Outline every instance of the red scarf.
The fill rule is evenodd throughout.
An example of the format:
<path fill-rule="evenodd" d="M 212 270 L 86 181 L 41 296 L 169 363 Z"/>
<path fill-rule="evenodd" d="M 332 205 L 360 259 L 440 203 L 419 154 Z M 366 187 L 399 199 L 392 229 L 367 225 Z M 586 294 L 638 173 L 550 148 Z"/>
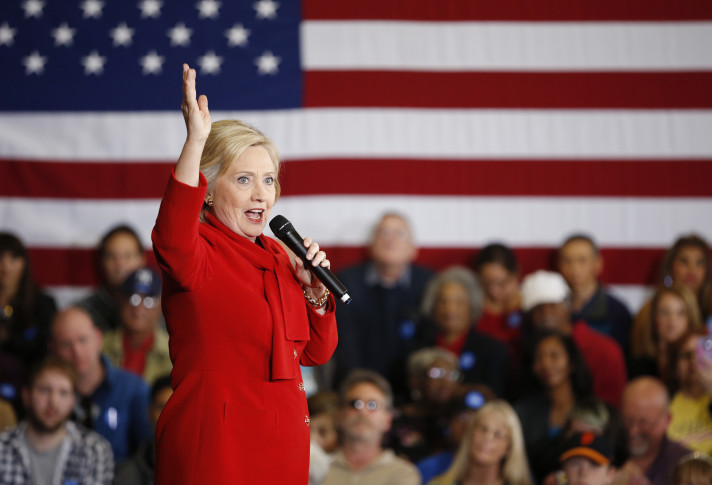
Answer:
<path fill-rule="evenodd" d="M 279 244 L 270 238 L 260 235 L 259 239 L 264 248 L 244 237 L 234 233 L 210 213 L 205 213 L 207 222 L 235 242 L 231 247 L 253 265 L 262 270 L 266 298 L 270 308 L 273 322 L 271 364 L 271 380 L 290 379 L 295 378 L 295 361 L 297 354 L 294 342 L 309 340 L 309 324 L 304 299 L 300 285 L 293 274 L 291 262 Z"/>

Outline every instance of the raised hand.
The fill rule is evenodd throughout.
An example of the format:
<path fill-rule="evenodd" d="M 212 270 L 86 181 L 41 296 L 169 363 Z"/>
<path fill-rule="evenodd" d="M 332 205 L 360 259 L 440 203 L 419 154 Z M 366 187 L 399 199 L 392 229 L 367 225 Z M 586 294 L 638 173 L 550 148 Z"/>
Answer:
<path fill-rule="evenodd" d="M 191 139 L 204 141 L 208 137 L 211 127 L 211 120 L 208 108 L 208 100 L 204 94 L 197 98 L 196 83 L 196 73 L 195 69 L 191 69 L 187 64 L 183 64 L 183 99 L 181 109 L 185 120 L 187 131 L 187 139 Z"/>

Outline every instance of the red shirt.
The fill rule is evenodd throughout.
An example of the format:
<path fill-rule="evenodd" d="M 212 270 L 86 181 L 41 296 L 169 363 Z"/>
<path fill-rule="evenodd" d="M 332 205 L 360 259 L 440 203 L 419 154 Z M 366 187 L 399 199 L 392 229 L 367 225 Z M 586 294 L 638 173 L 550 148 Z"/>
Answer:
<path fill-rule="evenodd" d="M 137 347 L 132 347 L 128 333 L 124 332 L 122 340 L 122 348 L 123 352 L 122 367 L 127 370 L 141 377 L 142 377 L 145 369 L 147 356 L 153 347 L 155 339 L 154 333 L 150 334 L 146 341 L 141 344 Z"/>
<path fill-rule="evenodd" d="M 460 356 L 462 352 L 469 334 L 469 331 L 466 331 L 454 341 L 451 343 L 447 343 L 441 335 L 437 335 L 435 339 L 436 346 L 447 350 L 453 353 L 458 356 Z"/>
<path fill-rule="evenodd" d="M 584 321 L 580 320 L 573 324 L 572 333 L 572 338 L 580 351 L 591 373 L 593 379 L 594 393 L 599 397 L 615 407 L 619 407 L 622 394 L 627 382 L 627 374 L 622 350 L 615 340 L 590 328 Z"/>

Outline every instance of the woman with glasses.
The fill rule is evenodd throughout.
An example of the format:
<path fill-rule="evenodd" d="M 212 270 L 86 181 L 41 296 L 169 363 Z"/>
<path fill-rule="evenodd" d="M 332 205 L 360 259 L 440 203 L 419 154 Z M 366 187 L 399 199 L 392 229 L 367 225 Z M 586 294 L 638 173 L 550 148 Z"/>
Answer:
<path fill-rule="evenodd" d="M 430 485 L 532 485 L 520 422 L 516 414 L 508 403 L 500 399 L 484 404 L 474 416 L 467 429 L 451 466 L 444 474 L 431 481 Z"/>
<path fill-rule="evenodd" d="M 482 313 L 483 301 L 483 292 L 473 272 L 465 267 L 452 267 L 440 273 L 431 281 L 426 289 L 421 308 L 425 321 L 419 327 L 417 340 L 422 347 L 436 346 L 449 351 L 456 355 L 463 382 L 473 384 L 485 385 L 500 397 L 504 394 L 507 368 L 507 349 L 505 344 L 478 331 L 475 326 Z"/>

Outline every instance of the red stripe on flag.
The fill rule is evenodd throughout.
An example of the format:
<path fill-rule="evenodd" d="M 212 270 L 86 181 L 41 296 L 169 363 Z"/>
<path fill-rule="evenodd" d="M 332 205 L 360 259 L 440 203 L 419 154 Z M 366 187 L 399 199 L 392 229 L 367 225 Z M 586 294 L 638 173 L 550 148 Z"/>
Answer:
<path fill-rule="evenodd" d="M 165 188 L 173 164 L 135 161 L 123 163 L 101 162 L 32 161 L 1 159 L 0 164 L 0 194 L 7 197 L 77 198 L 78 199 L 137 199 L 160 198 Z"/>
<path fill-rule="evenodd" d="M 501 0 L 486 2 L 477 2 L 470 0 L 360 0 L 355 2 L 326 0 L 308 0 L 302 3 L 303 19 L 308 20 L 392 20 L 435 21 L 625 21 L 675 21 L 712 19 L 712 3 L 706 0 L 600 0 L 593 2 L 586 0 L 551 0 L 544 2 L 533 2 L 526 0 Z"/>
<path fill-rule="evenodd" d="M 573 160 L 561 161 L 539 160 L 479 160 L 471 161 L 382 159 L 339 159 L 290 162 L 285 163 L 280 180 L 284 195 L 345 194 L 377 195 L 381 194 L 491 196 L 570 196 L 578 197 L 597 196 L 644 197 L 712 197 L 712 160 L 656 160 L 641 161 L 619 160 Z"/>
<path fill-rule="evenodd" d="M 30 248 L 29 252 L 36 279 L 41 285 L 48 286 L 66 285 L 73 286 L 94 286 L 98 280 L 94 262 L 95 252 L 90 249 L 46 248 Z M 636 248 L 603 248 L 601 251 L 605 261 L 602 279 L 606 284 L 631 284 L 638 285 L 655 283 L 659 265 L 664 253 L 664 249 Z M 477 251 L 477 248 L 420 248 L 418 263 L 440 270 L 452 265 L 461 265 L 470 266 Z M 521 274 L 524 275 L 538 269 L 555 269 L 556 249 L 541 247 L 527 247 L 525 248 L 514 248 L 520 262 Z M 342 247 L 325 247 L 334 270 L 338 271 L 363 259 L 367 253 L 363 247 Z M 150 265 L 156 266 L 155 257 L 149 250 L 146 254 Z"/>
<path fill-rule="evenodd" d="M 604 109 L 608 108 L 633 109 L 700 109 L 712 107 L 712 72 L 703 71 L 691 72 L 413 72 L 391 71 L 307 71 L 305 75 L 304 102 L 306 107 L 406 107 L 429 108 L 483 108 Z"/>
<path fill-rule="evenodd" d="M 334 159 L 289 161 L 283 164 L 280 180 L 284 195 L 377 195 L 382 194 L 470 196 L 679 197 L 712 197 L 712 160 L 536 160 L 448 160 L 370 159 Z M 10 176 L 0 178 L 0 194 L 6 197 L 84 199 L 159 199 L 162 195 L 172 163 L 85 163 L 0 160 L 0 172 Z"/>

